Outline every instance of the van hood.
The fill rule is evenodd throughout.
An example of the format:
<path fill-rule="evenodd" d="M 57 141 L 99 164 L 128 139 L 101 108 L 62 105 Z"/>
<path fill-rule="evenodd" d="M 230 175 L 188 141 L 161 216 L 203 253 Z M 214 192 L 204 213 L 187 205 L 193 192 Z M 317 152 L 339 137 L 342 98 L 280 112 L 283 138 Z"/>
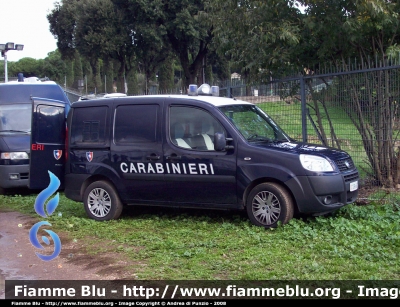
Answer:
<path fill-rule="evenodd" d="M 28 134 L 20 135 L 22 134 L 11 134 L 3 135 L 5 134 L 0 134 L 0 151 L 8 151 L 12 152 L 13 151 L 17 151 L 30 152 L 30 147 L 29 149 L 30 141 L 30 135 Z"/>
<path fill-rule="evenodd" d="M 328 157 L 332 160 L 338 160 L 350 157 L 347 153 L 341 150 L 331 147 L 326 147 L 318 144 L 314 144 L 301 142 L 288 141 L 290 142 L 265 142 L 253 143 L 251 144 L 257 147 L 267 148 L 271 149 L 272 148 L 277 150 L 282 151 L 300 154 L 311 154 Z"/>

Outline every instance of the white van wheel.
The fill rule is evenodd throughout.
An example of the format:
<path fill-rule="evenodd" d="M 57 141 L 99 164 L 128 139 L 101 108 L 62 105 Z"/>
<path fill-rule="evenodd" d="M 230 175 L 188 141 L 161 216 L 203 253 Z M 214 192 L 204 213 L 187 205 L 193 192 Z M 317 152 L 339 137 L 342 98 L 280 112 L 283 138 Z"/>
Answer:
<path fill-rule="evenodd" d="M 292 198 L 285 188 L 278 184 L 274 183 L 262 183 L 253 188 L 248 196 L 246 207 L 248 216 L 250 220 L 254 225 L 269 228 L 273 228 L 277 227 L 279 223 L 285 224 L 294 216 L 294 206 Z"/>
<path fill-rule="evenodd" d="M 84 207 L 86 212 L 89 217 L 95 220 L 100 221 L 104 221 L 108 220 L 117 219 L 121 214 L 123 207 L 122 203 L 117 193 L 112 185 L 105 181 L 96 181 L 89 185 L 86 189 L 84 193 Z"/>

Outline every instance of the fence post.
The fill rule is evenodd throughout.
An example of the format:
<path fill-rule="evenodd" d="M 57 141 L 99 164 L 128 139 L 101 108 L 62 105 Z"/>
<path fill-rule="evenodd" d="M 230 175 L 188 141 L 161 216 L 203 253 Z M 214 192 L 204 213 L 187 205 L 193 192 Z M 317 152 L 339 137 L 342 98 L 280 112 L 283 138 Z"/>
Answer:
<path fill-rule="evenodd" d="M 303 142 L 307 142 L 307 107 L 306 102 L 305 85 L 304 78 L 302 75 L 300 78 L 300 85 L 301 103 L 302 123 L 302 134 Z"/>
<path fill-rule="evenodd" d="M 232 98 L 231 91 L 231 81 L 230 79 L 227 83 L 227 96 L 228 98 Z"/>

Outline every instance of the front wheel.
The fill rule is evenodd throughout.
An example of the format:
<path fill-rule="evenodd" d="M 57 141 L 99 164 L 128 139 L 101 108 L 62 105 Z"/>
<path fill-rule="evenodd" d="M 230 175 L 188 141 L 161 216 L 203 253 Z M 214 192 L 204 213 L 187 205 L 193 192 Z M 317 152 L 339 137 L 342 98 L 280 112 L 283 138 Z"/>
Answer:
<path fill-rule="evenodd" d="M 123 207 L 122 203 L 114 187 L 109 183 L 105 181 L 97 181 L 90 184 L 86 189 L 84 193 L 84 207 L 86 212 L 89 217 L 95 220 L 100 221 L 104 221 L 108 220 L 117 219 L 121 214 Z"/>
<path fill-rule="evenodd" d="M 248 216 L 250 220 L 254 225 L 269 228 L 273 228 L 277 227 L 279 223 L 286 224 L 289 220 L 293 218 L 294 212 L 294 204 L 291 196 L 287 190 L 279 184 L 273 183 L 261 183 L 252 189 L 248 196 L 246 206 Z"/>

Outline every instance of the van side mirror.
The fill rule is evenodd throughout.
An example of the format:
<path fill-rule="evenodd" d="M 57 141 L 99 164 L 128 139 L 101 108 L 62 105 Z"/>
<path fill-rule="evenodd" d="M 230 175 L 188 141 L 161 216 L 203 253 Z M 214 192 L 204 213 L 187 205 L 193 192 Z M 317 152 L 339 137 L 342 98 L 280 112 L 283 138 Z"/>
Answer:
<path fill-rule="evenodd" d="M 229 141 L 231 141 L 233 140 L 229 138 L 225 138 L 224 134 L 218 132 L 214 134 L 214 149 L 217 151 L 222 151 L 235 148 L 231 145 L 227 145 L 228 140 Z"/>

